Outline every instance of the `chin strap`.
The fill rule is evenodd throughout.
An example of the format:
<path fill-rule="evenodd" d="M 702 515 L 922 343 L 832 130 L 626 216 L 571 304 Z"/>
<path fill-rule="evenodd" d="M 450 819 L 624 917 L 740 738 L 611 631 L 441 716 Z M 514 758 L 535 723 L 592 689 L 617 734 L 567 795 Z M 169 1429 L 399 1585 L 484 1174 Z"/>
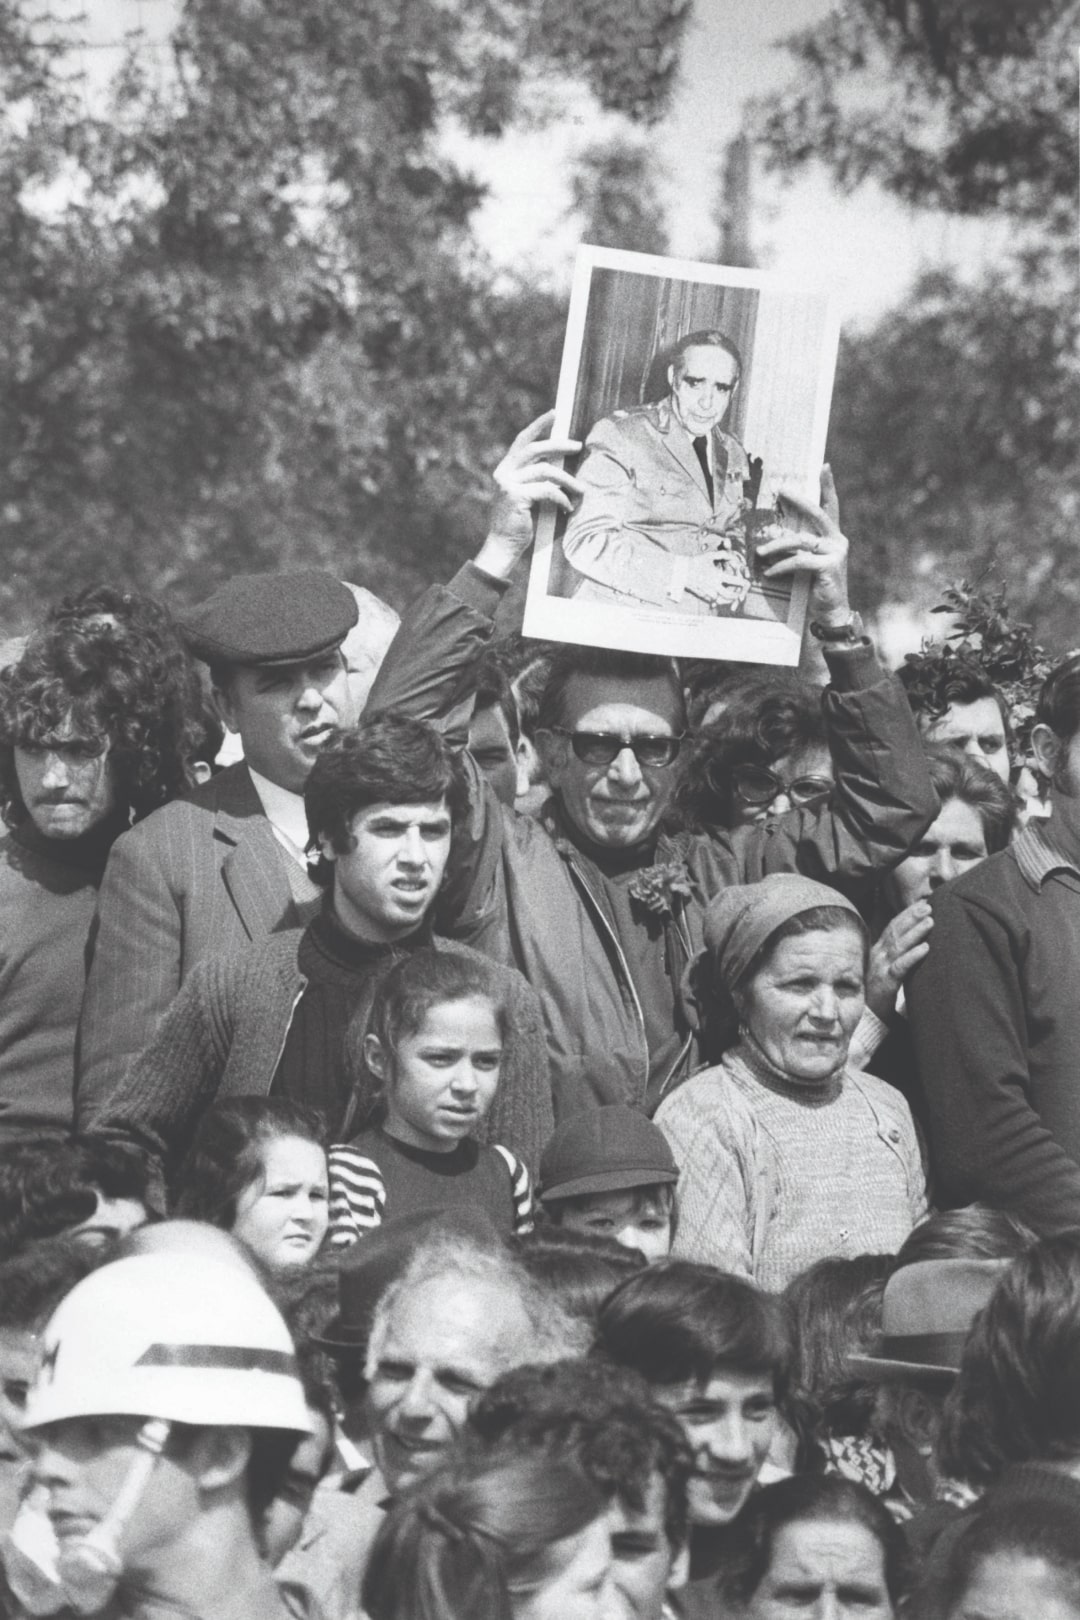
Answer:
<path fill-rule="evenodd" d="M 122 1535 L 137 1508 L 171 1432 L 172 1424 L 165 1419 L 149 1419 L 140 1430 L 135 1443 L 139 1449 L 111 1506 L 103 1519 L 83 1538 L 61 1546 L 57 1562 L 59 1579 L 70 1607 L 81 1615 L 95 1614 L 101 1610 L 112 1596 L 124 1569 L 119 1545 Z"/>

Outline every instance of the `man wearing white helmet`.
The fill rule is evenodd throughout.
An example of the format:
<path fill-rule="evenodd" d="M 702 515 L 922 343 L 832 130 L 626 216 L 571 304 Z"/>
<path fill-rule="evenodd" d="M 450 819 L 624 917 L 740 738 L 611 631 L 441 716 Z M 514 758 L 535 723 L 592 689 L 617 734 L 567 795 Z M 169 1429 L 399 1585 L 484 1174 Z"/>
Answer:
<path fill-rule="evenodd" d="M 38 1552 L 31 1580 L 17 1534 L 4 1555 L 9 1581 L 33 1612 L 97 1613 L 106 1606 L 131 1620 L 147 1620 L 166 1611 L 199 1620 L 281 1620 L 289 1614 L 260 1551 L 259 1528 L 301 1436 L 312 1432 L 291 1340 L 282 1318 L 253 1276 L 215 1259 L 163 1252 L 114 1261 L 85 1279 L 63 1300 L 46 1329 L 43 1368 L 28 1397 L 24 1427 L 34 1448 L 32 1502 L 43 1508 L 55 1539 L 51 1559 Z"/>

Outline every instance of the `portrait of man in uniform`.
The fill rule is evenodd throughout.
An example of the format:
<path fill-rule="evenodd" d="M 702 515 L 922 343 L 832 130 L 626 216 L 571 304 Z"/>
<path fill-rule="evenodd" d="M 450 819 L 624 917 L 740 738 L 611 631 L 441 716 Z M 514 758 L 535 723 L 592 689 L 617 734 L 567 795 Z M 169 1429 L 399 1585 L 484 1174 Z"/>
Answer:
<path fill-rule="evenodd" d="M 563 555 L 577 576 L 570 593 L 577 600 L 629 604 L 647 603 L 700 614 L 737 608 L 745 601 L 751 585 L 747 556 L 747 517 L 762 479 L 760 461 L 754 467 L 742 443 L 724 428 L 742 373 L 742 359 L 733 341 L 717 329 L 685 333 L 672 348 L 666 370 L 668 393 L 659 401 L 617 411 L 597 422 L 588 434 L 577 475 L 585 488 L 580 504 L 569 520 L 563 539 Z"/>
<path fill-rule="evenodd" d="M 780 529 L 799 525 L 782 492 L 817 500 L 839 326 L 831 290 L 783 286 L 761 273 L 585 246 L 579 249 L 556 408 L 556 430 L 582 445 L 570 467 L 581 489 L 573 511 L 541 520 L 526 609 L 526 634 L 597 645 L 680 655 L 795 664 L 802 633 L 806 591 L 801 579 L 769 577 L 756 548 Z"/>

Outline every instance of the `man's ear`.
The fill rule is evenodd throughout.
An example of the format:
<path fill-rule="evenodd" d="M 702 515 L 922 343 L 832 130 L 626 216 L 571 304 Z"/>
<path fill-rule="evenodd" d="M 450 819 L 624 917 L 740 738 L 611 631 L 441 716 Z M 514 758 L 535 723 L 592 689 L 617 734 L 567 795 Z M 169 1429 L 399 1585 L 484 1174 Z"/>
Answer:
<path fill-rule="evenodd" d="M 316 844 L 320 858 L 331 863 L 336 862 L 337 854 L 329 837 L 325 834 L 318 834 Z"/>
<path fill-rule="evenodd" d="M 915 1386 L 901 1386 L 896 1390 L 893 1409 L 897 1425 L 910 1444 L 923 1456 L 933 1449 L 940 1426 L 940 1408 L 929 1394 Z"/>
<path fill-rule="evenodd" d="M 246 1429 L 232 1427 L 207 1427 L 199 1432 L 188 1451 L 186 1466 L 202 1492 L 218 1491 L 242 1479 L 250 1459 L 252 1447 L 251 1435 Z"/>
<path fill-rule="evenodd" d="M 382 1045 L 378 1037 L 370 1032 L 364 1036 L 363 1049 L 364 1059 L 367 1066 L 374 1075 L 381 1080 L 386 1080 L 386 1060 Z"/>
<path fill-rule="evenodd" d="M 1031 735 L 1031 745 L 1039 770 L 1046 778 L 1053 780 L 1061 759 L 1062 741 L 1050 727 L 1044 723 L 1038 723 L 1033 728 Z"/>
<path fill-rule="evenodd" d="M 227 680 L 222 684 L 214 684 L 211 688 L 211 697 L 218 714 L 227 730 L 233 734 L 240 734 L 231 682 Z"/>
<path fill-rule="evenodd" d="M 667 367 L 667 381 L 669 392 L 673 390 L 676 374 L 676 365 L 673 363 Z"/>

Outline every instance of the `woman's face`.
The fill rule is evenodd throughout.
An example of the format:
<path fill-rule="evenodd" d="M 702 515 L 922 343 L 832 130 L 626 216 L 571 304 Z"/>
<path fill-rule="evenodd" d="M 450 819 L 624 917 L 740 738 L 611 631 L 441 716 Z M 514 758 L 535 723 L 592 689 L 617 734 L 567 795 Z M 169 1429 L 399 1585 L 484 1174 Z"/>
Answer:
<path fill-rule="evenodd" d="M 569 1537 L 552 1550 L 551 1557 L 557 1565 L 541 1584 L 526 1591 L 510 1591 L 514 1620 L 618 1620 L 623 1613 L 614 1582 L 610 1526 L 605 1513 L 575 1536 Z"/>
<path fill-rule="evenodd" d="M 773 761 L 767 767 L 755 766 L 735 767 L 732 773 L 731 827 L 771 822 L 792 809 L 817 809 L 825 805 L 834 780 L 833 760 L 825 744 L 811 744 L 794 750 Z"/>
<path fill-rule="evenodd" d="M 893 1620 L 894 1612 L 886 1586 L 883 1549 L 870 1530 L 855 1521 L 799 1521 L 783 1527 L 774 1538 L 769 1566 L 746 1610 L 746 1620 Z"/>
<path fill-rule="evenodd" d="M 273 1271 L 306 1265 L 317 1253 L 328 1226 L 328 1178 L 325 1152 L 315 1143 L 292 1135 L 264 1142 L 260 1155 L 261 1172 L 239 1197 L 232 1234 Z"/>
<path fill-rule="evenodd" d="M 849 1043 L 864 1007 L 864 948 L 862 938 L 854 926 L 817 930 L 781 940 L 742 994 L 739 1011 L 743 1022 L 771 1062 L 795 1081 L 815 1082 L 824 1080 L 846 1060 Z"/>

